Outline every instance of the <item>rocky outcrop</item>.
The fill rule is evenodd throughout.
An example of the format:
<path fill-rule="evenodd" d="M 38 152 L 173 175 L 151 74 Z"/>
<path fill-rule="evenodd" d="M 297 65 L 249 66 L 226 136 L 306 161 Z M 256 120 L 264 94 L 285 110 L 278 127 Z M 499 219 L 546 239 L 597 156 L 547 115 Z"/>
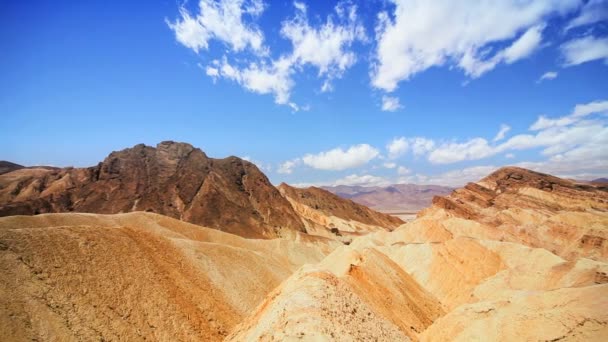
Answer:
<path fill-rule="evenodd" d="M 604 261 L 608 259 L 608 191 L 605 187 L 576 182 L 516 167 L 504 167 L 476 183 L 471 183 L 444 197 L 436 197 L 433 201 L 433 206 L 420 213 L 419 217 L 432 217 L 437 220 L 463 219 L 460 230 L 464 231 L 464 226 L 470 227 L 475 226 L 475 235 L 469 227 L 466 234 L 481 238 L 488 238 L 519 243 L 532 247 L 541 247 L 570 260 L 582 256 Z M 459 228 L 455 227 L 453 232 L 460 235 Z"/>
<path fill-rule="evenodd" d="M 0 216 L 23 215 L 57 212 L 124 213 L 134 211 L 145 211 L 158 213 L 193 223 L 222 230 L 246 237 L 261 238 L 270 238 L 305 230 L 304 225 L 289 203 L 254 164 L 235 157 L 220 159 L 209 158 L 204 152 L 188 144 L 166 141 L 152 147 L 141 144 L 121 151 L 111 153 L 104 161 L 93 167 L 87 168 L 44 169 L 37 168 L 17 170 L 0 176 Z"/>

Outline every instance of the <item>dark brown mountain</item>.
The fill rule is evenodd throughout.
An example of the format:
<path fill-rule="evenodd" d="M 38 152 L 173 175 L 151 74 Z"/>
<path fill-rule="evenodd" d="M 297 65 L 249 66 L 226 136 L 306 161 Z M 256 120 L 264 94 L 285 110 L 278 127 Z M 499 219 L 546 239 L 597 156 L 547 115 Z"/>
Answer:
<path fill-rule="evenodd" d="M 440 196 L 449 194 L 454 189 L 448 187 L 433 185 L 397 184 L 391 186 L 383 187 L 346 186 L 342 185 L 322 188 L 343 197 L 376 210 L 392 210 L 415 211 L 428 207 L 432 202 L 433 196 Z"/>
<path fill-rule="evenodd" d="M 0 161 L 0 175 L 6 173 L 16 170 L 24 168 L 24 166 L 7 161 Z"/>
<path fill-rule="evenodd" d="M 220 159 L 209 158 L 203 151 L 188 144 L 166 141 L 152 147 L 141 144 L 109 155 L 104 161 L 93 167 L 56 169 L 26 168 L 0 175 L 0 216 L 23 214 L 27 215 L 56 212 L 86 212 L 108 214 L 136 211 L 146 211 L 158 213 L 193 223 L 222 230 L 242 236 L 256 238 L 271 238 L 295 231 L 305 231 L 304 224 L 289 203 L 254 164 L 235 157 Z"/>

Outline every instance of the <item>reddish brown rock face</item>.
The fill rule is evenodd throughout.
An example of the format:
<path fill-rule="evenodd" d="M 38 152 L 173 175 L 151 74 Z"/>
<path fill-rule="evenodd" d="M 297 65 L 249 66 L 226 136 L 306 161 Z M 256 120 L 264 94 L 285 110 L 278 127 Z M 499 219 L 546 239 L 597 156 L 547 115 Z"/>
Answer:
<path fill-rule="evenodd" d="M 0 216 L 23 214 L 28 215 L 55 212 L 87 212 L 108 214 L 135 211 L 149 211 L 184 220 L 193 223 L 226 231 L 246 237 L 267 238 L 277 237 L 287 230 L 304 231 L 303 224 L 291 206 L 255 165 L 235 157 L 220 159 L 209 158 L 200 150 L 187 143 L 161 142 L 155 148 L 141 144 L 109 155 L 105 160 L 96 166 L 88 168 L 40 169 L 22 169 L 0 176 Z"/>

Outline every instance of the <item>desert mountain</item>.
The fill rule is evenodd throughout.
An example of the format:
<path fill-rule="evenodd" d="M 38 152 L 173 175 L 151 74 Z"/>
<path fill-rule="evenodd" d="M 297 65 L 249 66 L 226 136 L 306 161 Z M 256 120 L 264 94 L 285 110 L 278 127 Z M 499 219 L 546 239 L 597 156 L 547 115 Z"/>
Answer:
<path fill-rule="evenodd" d="M 0 161 L 0 175 L 13 171 L 24 168 L 24 166 L 10 162 L 6 161 Z"/>
<path fill-rule="evenodd" d="M 608 268 L 605 239 L 608 229 L 608 202 L 605 190 L 518 168 L 503 168 L 477 183 L 472 183 L 448 196 L 436 198 L 432 207 L 424 211 L 419 218 L 391 232 L 377 232 L 356 239 L 348 246 L 341 246 L 319 263 L 302 267 L 269 295 L 248 318 L 232 331 L 229 341 L 295 339 L 324 340 L 439 341 L 502 340 L 603 341 L 608 335 Z"/>
<path fill-rule="evenodd" d="M 513 242 L 533 247 L 541 247 L 569 260 L 573 260 L 580 256 L 603 261 L 608 260 L 608 217 L 606 211 L 608 204 L 608 192 L 606 188 L 576 182 L 520 168 L 509 167 L 500 169 L 477 183 L 471 183 L 447 196 L 434 198 L 433 206 L 422 213 L 422 217 L 426 217 L 452 220 L 460 231 L 466 229 L 466 235 L 477 238 Z M 466 220 L 466 225 L 455 224 L 462 219 Z"/>
<path fill-rule="evenodd" d="M 383 187 L 346 186 L 342 185 L 322 188 L 342 197 L 348 199 L 376 210 L 401 211 L 416 211 L 430 206 L 434 196 L 441 196 L 449 194 L 454 189 L 448 187 L 433 185 L 399 184 Z"/>
<path fill-rule="evenodd" d="M 608 334 L 608 262 L 606 239 L 608 232 L 608 189 L 517 168 L 503 168 L 483 179 L 434 200 L 432 206 L 421 212 L 418 218 L 391 231 L 380 230 L 355 238 L 349 245 L 295 231 L 290 239 L 253 240 L 187 223 L 153 213 L 99 214 L 51 214 L 0 218 L 0 270 L 4 276 L 0 280 L 0 340 L 208 340 L 251 341 L 296 340 L 357 341 L 361 340 L 400 341 L 541 340 L 546 341 L 605 341 Z M 281 186 L 282 193 L 291 201 L 323 213 L 325 192 Z"/>
<path fill-rule="evenodd" d="M 46 169 L 35 168 L 18 170 L 0 176 L 0 216 L 59 212 L 122 213 L 134 211 L 150 211 L 204 226 L 215 228 L 247 237 L 269 238 L 296 231 L 304 231 L 304 225 L 291 206 L 255 165 L 236 157 L 221 159 L 209 158 L 204 152 L 187 144 L 167 141 L 152 147 L 141 144 L 121 151 L 112 153 L 96 166 L 87 168 Z"/>
<path fill-rule="evenodd" d="M 341 236 L 343 241 L 350 241 L 354 237 L 381 230 L 393 229 L 405 223 L 398 218 L 377 212 L 350 200 L 344 199 L 326 190 L 315 187 L 310 187 L 305 189 L 292 187 L 283 182 L 278 188 L 281 193 L 292 205 L 295 210 L 304 220 L 307 232 L 315 235 L 326 236 Z"/>

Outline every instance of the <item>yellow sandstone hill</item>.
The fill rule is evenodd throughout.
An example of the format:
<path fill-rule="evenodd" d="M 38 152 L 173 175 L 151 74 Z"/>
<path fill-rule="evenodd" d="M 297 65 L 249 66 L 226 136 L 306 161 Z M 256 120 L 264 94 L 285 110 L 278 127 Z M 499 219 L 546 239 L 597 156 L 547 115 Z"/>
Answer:
<path fill-rule="evenodd" d="M 584 185 L 518 168 L 504 168 L 477 183 L 471 184 L 444 198 L 440 198 L 415 221 L 404 225 L 392 232 L 376 232 L 357 239 L 349 246 L 340 247 L 318 264 L 300 269 L 269 296 L 248 319 L 232 332 L 230 339 L 237 341 L 259 340 L 266 341 L 302 338 L 312 340 L 375 340 L 392 341 L 401 340 L 462 341 L 481 340 L 605 341 L 608 335 L 608 275 L 604 241 L 608 228 L 608 205 L 605 189 Z"/>
<path fill-rule="evenodd" d="M 608 258 L 605 239 L 608 232 L 608 204 L 606 187 L 578 183 L 518 168 L 503 168 L 480 181 L 436 199 L 418 218 L 391 231 L 380 230 L 355 238 L 348 246 L 331 239 L 298 233 L 289 239 L 250 240 L 150 213 L 107 215 L 79 214 L 0 217 L 0 341 L 52 340 L 127 340 L 280 341 L 453 341 L 605 341 L 608 337 Z"/>
<path fill-rule="evenodd" d="M 250 240 L 216 230 L 198 226 L 156 214 L 139 212 L 113 215 L 87 214 L 47 214 L 35 216 L 15 216 L 0 218 L 0 341 L 23 341 L 160 340 L 164 341 L 187 340 L 220 341 L 233 326 L 247 316 L 264 297 L 303 264 L 318 262 L 335 247 L 336 242 L 300 234 L 296 239 Z"/>

